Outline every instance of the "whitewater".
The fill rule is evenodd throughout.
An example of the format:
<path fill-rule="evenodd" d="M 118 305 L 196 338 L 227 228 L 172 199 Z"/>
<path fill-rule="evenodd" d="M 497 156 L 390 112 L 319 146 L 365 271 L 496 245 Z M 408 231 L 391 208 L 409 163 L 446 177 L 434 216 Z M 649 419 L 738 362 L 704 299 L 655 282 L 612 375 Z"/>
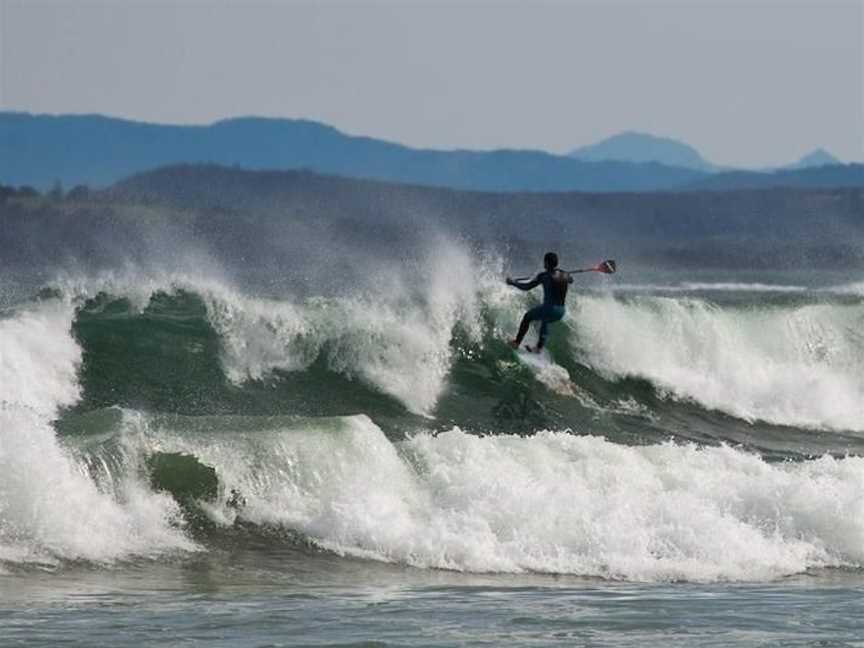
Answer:
<path fill-rule="evenodd" d="M 211 578 L 241 598 L 267 584 L 262 610 L 297 595 L 296 613 L 349 615 L 352 597 L 365 595 L 345 583 L 387 582 L 395 593 L 390 600 L 414 620 L 409 626 L 392 621 L 413 644 L 426 644 L 420 628 L 436 614 L 468 614 L 473 602 L 460 609 L 458 591 L 503 598 L 484 613 L 545 620 L 557 603 L 575 595 L 610 624 L 602 596 L 664 597 L 701 615 L 694 590 L 724 606 L 728 596 L 782 587 L 791 578 L 838 584 L 839 600 L 860 588 L 864 548 L 864 296 L 855 282 L 824 286 L 720 280 L 673 285 L 594 277 L 575 287 L 567 316 L 551 337 L 549 366 L 521 363 L 505 344 L 534 298 L 510 290 L 501 282 L 507 263 L 492 254 L 481 259 L 450 242 L 417 260 L 418 283 L 384 265 L 347 290 L 294 293 L 212 274 L 146 272 L 134 267 L 94 274 L 59 274 L 30 290 L 8 290 L 0 320 L 0 577 L 8 584 L 7 611 L 45 589 L 49 576 L 97 590 L 105 579 L 176 591 L 183 619 L 195 617 L 182 574 Z M 525 612 L 510 594 L 513 585 L 537 593 Z M 815 610 L 809 589 L 787 603 Z M 786 620 L 778 617 L 764 632 L 786 637 Z M 94 632 L 109 632 L 108 618 L 93 615 Z M 264 638 L 267 622 L 249 610 Z M 11 624 L 8 636 L 22 636 L 23 626 Z M 498 640 L 520 642 L 517 629 Z"/>

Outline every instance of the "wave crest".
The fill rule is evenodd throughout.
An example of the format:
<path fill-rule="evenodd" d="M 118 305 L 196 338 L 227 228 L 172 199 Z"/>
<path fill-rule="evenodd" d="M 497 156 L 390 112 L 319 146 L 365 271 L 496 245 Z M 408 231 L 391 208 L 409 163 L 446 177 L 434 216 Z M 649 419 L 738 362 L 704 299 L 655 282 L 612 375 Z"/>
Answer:
<path fill-rule="evenodd" d="M 423 433 L 393 444 L 367 416 L 341 418 L 270 421 L 266 432 L 242 433 L 249 421 L 222 424 L 222 432 L 189 434 L 186 421 L 176 420 L 147 428 L 161 450 L 186 453 L 215 468 L 225 488 L 240 489 L 248 503 L 241 514 L 248 523 L 283 526 L 336 553 L 424 567 L 477 572 L 525 572 L 562 573 L 632 580 L 762 580 L 827 566 L 859 566 L 864 559 L 864 482 L 861 478 L 864 459 L 827 457 L 799 463 L 769 464 L 757 456 L 725 446 L 709 448 L 669 443 L 639 447 L 618 445 L 598 437 L 546 431 L 531 437 L 504 435 L 477 437 L 456 429 L 437 435 Z"/>
<path fill-rule="evenodd" d="M 609 377 L 634 376 L 645 378 L 669 394 L 750 421 L 759 421 L 806 428 L 863 431 L 864 427 L 864 338 L 858 333 L 864 324 L 864 307 L 860 304 L 815 304 L 777 308 L 753 306 L 740 308 L 716 306 L 704 300 L 691 298 L 641 297 L 627 300 L 607 297 L 582 297 L 577 303 L 571 325 L 582 360 Z"/>

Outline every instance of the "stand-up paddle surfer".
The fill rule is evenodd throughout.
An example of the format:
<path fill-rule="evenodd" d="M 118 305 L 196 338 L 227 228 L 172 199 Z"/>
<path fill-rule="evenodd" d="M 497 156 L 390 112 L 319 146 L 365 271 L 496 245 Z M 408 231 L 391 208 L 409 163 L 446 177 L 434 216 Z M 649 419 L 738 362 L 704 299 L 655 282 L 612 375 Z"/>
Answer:
<path fill-rule="evenodd" d="M 558 268 L 558 255 L 553 252 L 547 252 L 544 257 L 544 263 L 545 271 L 540 273 L 531 281 L 523 282 L 506 277 L 506 284 L 524 291 L 530 290 L 542 284 L 544 293 L 543 303 L 536 307 L 526 312 L 521 322 L 517 336 L 510 343 L 515 349 L 519 348 L 531 322 L 539 320 L 540 324 L 538 341 L 535 348 L 526 347 L 529 351 L 540 352 L 545 344 L 548 331 L 548 324 L 559 321 L 565 315 L 565 302 L 569 284 L 573 283 L 573 277 L 568 273 Z"/>

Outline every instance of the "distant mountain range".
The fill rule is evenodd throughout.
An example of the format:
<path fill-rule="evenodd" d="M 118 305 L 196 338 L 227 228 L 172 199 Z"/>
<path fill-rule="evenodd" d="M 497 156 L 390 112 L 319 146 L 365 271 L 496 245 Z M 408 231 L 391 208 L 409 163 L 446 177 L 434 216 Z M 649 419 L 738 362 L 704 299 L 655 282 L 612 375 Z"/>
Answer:
<path fill-rule="evenodd" d="M 673 140 L 628 132 L 564 157 L 539 151 L 507 150 L 483 152 L 459 150 L 449 151 L 418 149 L 366 137 L 350 136 L 324 124 L 305 120 L 244 118 L 221 121 L 204 127 L 148 124 L 96 115 L 52 116 L 0 111 L 0 184 L 31 185 L 43 190 L 59 181 L 67 188 L 80 184 L 103 188 L 128 176 L 169 164 L 186 163 L 213 163 L 255 170 L 305 169 L 329 174 L 411 184 L 488 191 L 543 191 L 623 192 L 784 185 L 799 186 L 864 186 L 864 165 L 837 165 L 819 168 L 813 177 L 805 167 L 794 173 L 713 173 L 717 170 L 693 148 Z M 799 167 L 834 159 L 824 153 L 808 156 L 798 163 Z"/>
<path fill-rule="evenodd" d="M 670 138 L 658 137 L 650 134 L 634 132 L 625 132 L 605 139 L 595 144 L 575 149 L 568 154 L 571 158 L 588 161 L 616 161 L 640 163 L 653 162 L 669 166 L 687 168 L 705 172 L 741 172 L 748 173 L 753 171 L 720 167 L 704 159 L 696 149 L 686 143 Z M 827 166 L 842 165 L 841 161 L 823 149 L 819 148 L 804 156 L 796 162 L 782 167 L 762 170 L 763 173 L 791 169 L 801 169 Z"/>

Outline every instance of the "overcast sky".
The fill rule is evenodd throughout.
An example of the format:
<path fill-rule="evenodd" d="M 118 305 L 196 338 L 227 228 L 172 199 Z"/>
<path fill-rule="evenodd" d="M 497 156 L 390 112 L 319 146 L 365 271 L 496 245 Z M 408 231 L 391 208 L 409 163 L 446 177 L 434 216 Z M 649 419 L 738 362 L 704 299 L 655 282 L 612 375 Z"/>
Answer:
<path fill-rule="evenodd" d="M 93 2 L 87 1 L 0 0 L 0 109 L 50 113 L 97 113 L 167 123 L 204 123 L 239 115 L 303 117 L 329 123 L 347 132 L 432 148 L 535 148 L 561 153 L 626 129 L 683 139 L 714 163 L 747 166 L 784 164 L 820 146 L 845 160 L 864 160 L 864 0 L 751 0 L 512 2 L 322 2 L 185 0 Z"/>

